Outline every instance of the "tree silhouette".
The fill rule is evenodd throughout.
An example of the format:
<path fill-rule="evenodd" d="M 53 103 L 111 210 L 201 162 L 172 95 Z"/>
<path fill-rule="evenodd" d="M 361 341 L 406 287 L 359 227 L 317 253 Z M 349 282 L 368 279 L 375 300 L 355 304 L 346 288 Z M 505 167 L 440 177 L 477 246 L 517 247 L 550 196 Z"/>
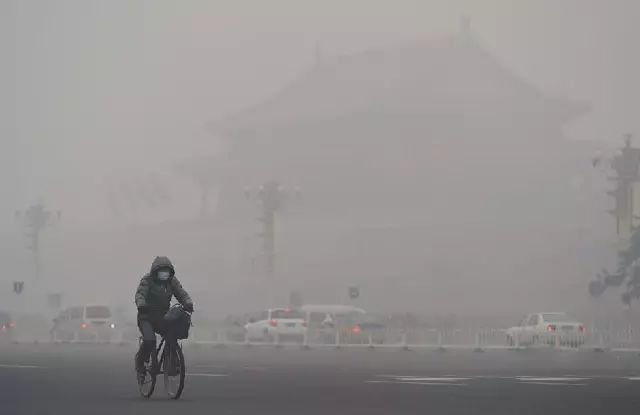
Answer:
<path fill-rule="evenodd" d="M 624 304 L 628 305 L 634 300 L 640 299 L 640 228 L 636 228 L 632 234 L 630 241 L 629 248 L 618 251 L 618 266 L 616 272 L 612 273 L 604 269 L 597 276 L 596 280 L 592 281 L 589 286 L 589 292 L 594 297 L 598 297 L 602 295 L 608 287 L 623 287 L 624 291 L 621 295 L 621 299 Z"/>

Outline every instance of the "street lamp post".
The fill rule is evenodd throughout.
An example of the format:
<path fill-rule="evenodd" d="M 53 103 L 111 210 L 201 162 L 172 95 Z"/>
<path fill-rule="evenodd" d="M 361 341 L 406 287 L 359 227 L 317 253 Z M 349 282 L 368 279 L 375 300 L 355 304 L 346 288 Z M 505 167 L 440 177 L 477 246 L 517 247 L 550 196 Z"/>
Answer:
<path fill-rule="evenodd" d="M 258 219 L 262 225 L 262 229 L 258 235 L 262 240 L 262 248 L 265 260 L 265 275 L 271 292 L 270 299 L 272 303 L 275 301 L 273 294 L 273 288 L 276 277 L 277 258 L 276 239 L 276 226 L 277 214 L 283 212 L 292 198 L 296 199 L 300 197 L 300 192 L 297 188 L 291 191 L 282 186 L 276 181 L 271 180 L 264 183 L 255 191 L 248 189 L 245 190 L 245 197 L 249 200 L 256 199 L 259 205 L 261 215 Z"/>
<path fill-rule="evenodd" d="M 41 270 L 40 245 L 40 238 L 42 233 L 46 227 L 56 221 L 60 220 L 61 216 L 61 211 L 51 212 L 44 207 L 43 203 L 39 202 L 29 207 L 23 211 L 16 211 L 16 217 L 22 220 L 26 229 L 25 235 L 29 243 L 26 248 L 32 252 L 32 258 L 35 270 L 34 275 L 36 280 L 40 278 Z"/>

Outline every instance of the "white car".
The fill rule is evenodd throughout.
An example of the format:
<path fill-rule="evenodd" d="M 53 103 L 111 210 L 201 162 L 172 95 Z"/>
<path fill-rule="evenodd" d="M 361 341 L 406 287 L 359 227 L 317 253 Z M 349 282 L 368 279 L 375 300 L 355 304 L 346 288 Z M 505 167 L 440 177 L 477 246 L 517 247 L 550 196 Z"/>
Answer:
<path fill-rule="evenodd" d="M 300 311 L 286 308 L 275 308 L 264 311 L 255 317 L 251 317 L 245 327 L 247 336 L 250 341 L 265 341 L 277 339 L 282 340 L 289 338 L 294 338 L 301 341 L 304 338 L 307 326 L 304 313 Z"/>
<path fill-rule="evenodd" d="M 54 318 L 54 325 L 51 330 L 51 336 L 54 341 L 91 341 L 110 342 L 115 336 L 116 324 L 113 320 L 111 311 L 109 307 L 104 305 L 85 305 L 70 307 L 63 310 Z"/>
<path fill-rule="evenodd" d="M 366 314 L 365 310 L 350 305 L 334 304 L 307 304 L 300 307 L 300 309 L 305 315 L 305 319 L 308 323 L 308 336 L 312 342 L 329 343 L 335 342 L 336 336 L 336 331 L 341 330 L 341 335 L 345 334 L 345 326 L 350 326 L 346 331 L 356 326 L 348 323 L 361 320 Z"/>
<path fill-rule="evenodd" d="M 506 332 L 507 338 L 507 343 L 511 346 L 526 346 L 538 344 L 559 345 L 565 345 L 577 347 L 585 343 L 586 325 L 571 318 L 566 313 L 560 312 L 542 312 L 528 315 L 522 321 L 520 325 L 509 328 Z"/>

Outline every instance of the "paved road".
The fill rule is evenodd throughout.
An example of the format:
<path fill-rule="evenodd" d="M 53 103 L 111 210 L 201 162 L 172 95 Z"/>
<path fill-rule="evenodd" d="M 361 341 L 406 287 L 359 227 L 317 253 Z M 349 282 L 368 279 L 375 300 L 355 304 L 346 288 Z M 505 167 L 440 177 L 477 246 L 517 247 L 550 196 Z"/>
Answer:
<path fill-rule="evenodd" d="M 138 397 L 132 366 L 133 347 L 109 345 L 0 345 L 0 415 L 97 414 L 119 415 L 134 414 L 386 414 L 627 414 L 640 414 L 640 356 L 629 353 L 559 352 L 545 351 L 497 351 L 478 353 L 464 351 L 430 352 L 343 350 L 280 350 L 242 347 L 222 350 L 207 348 L 185 347 L 189 375 L 182 400 L 176 402 L 165 399 L 160 385 L 151 401 Z"/>

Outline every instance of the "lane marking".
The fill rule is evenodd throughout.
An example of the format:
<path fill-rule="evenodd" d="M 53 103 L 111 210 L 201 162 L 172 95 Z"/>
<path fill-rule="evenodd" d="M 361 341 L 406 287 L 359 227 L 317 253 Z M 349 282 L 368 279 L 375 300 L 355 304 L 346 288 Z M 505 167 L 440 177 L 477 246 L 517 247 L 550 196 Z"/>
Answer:
<path fill-rule="evenodd" d="M 590 380 L 590 378 L 570 377 L 519 377 L 515 378 L 522 382 L 531 382 L 535 381 L 540 382 L 572 382 Z"/>
<path fill-rule="evenodd" d="M 468 384 L 462 383 L 452 383 L 432 382 L 411 382 L 399 381 L 394 383 L 399 384 L 403 384 L 420 385 L 441 386 L 468 386 Z"/>
<path fill-rule="evenodd" d="M 226 377 L 230 375 L 226 374 L 222 374 L 204 373 L 188 373 L 185 375 L 189 376 L 208 377 Z"/>
<path fill-rule="evenodd" d="M 6 364 L 0 364 L 0 368 L 5 368 L 24 369 L 44 369 L 44 367 L 40 366 L 30 365 L 26 365 Z"/>
<path fill-rule="evenodd" d="M 629 377 L 628 380 L 633 381 L 640 381 L 640 377 Z"/>
<path fill-rule="evenodd" d="M 420 382 L 418 381 L 435 382 L 453 382 L 466 381 L 472 379 L 470 378 L 440 377 L 399 377 L 395 379 L 398 381 L 413 381 Z"/>
<path fill-rule="evenodd" d="M 527 382 L 520 382 L 520 384 L 525 385 L 536 385 L 557 386 L 586 386 L 586 384 L 582 383 L 575 383 L 553 382 L 547 382 L 533 381 L 529 381 Z"/>
<path fill-rule="evenodd" d="M 437 382 L 421 382 L 399 381 L 365 381 L 365 383 L 382 384 L 397 384 L 418 385 L 441 386 L 468 386 L 468 384 L 462 383 Z"/>

